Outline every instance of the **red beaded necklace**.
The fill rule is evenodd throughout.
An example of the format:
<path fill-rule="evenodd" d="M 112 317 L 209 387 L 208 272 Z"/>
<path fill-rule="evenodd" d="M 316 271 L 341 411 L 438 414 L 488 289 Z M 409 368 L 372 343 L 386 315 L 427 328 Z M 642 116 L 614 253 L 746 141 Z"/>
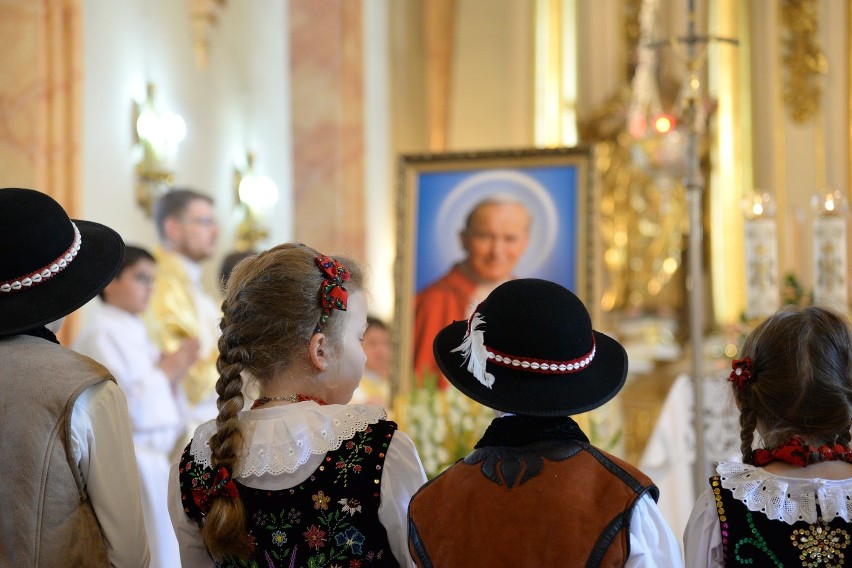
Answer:
<path fill-rule="evenodd" d="M 775 461 L 780 461 L 799 466 L 804 467 L 810 464 L 828 461 L 844 461 L 852 464 L 852 449 L 839 444 L 830 445 L 824 445 L 817 447 L 805 445 L 799 437 L 795 436 L 779 447 L 772 449 L 758 449 L 754 451 L 753 456 L 754 465 L 763 466 Z"/>
<path fill-rule="evenodd" d="M 296 394 L 271 397 L 260 397 L 252 404 L 251 409 L 255 409 L 274 401 L 288 401 L 293 403 L 307 401 L 314 401 L 321 405 L 327 405 L 327 402 L 319 398 L 308 395 Z"/>

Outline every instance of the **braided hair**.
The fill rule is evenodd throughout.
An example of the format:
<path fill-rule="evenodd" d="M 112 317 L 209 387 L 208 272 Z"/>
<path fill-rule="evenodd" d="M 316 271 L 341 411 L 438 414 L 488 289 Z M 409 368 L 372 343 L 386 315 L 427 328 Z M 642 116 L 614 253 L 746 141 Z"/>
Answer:
<path fill-rule="evenodd" d="M 743 356 L 751 358 L 751 378 L 744 383 L 742 389 L 733 386 L 734 395 L 740 411 L 741 450 L 744 463 L 753 464 L 752 446 L 755 430 L 759 429 L 766 447 L 777 447 L 796 434 L 817 445 L 838 443 L 849 445 L 852 423 L 852 333 L 848 319 L 829 309 L 813 306 L 805 308 L 787 307 L 768 318 L 754 329 L 746 339 L 742 352 Z"/>
<path fill-rule="evenodd" d="M 323 275 L 314 262 L 318 252 L 302 244 L 288 242 L 239 263 L 228 282 L 222 307 L 223 315 L 220 325 L 217 392 L 218 396 L 217 432 L 209 439 L 213 470 L 223 466 L 233 475 L 238 470 L 243 439 L 238 414 L 243 409 L 242 378 L 244 370 L 261 383 L 268 380 L 290 365 L 298 354 L 306 350 L 322 312 L 319 301 Z M 253 553 L 246 526 L 246 513 L 240 498 L 213 497 L 202 528 L 202 536 L 209 553 L 217 560 L 227 556 L 247 558 Z M 346 285 L 349 290 L 363 288 L 363 274 L 354 262 L 338 258 L 350 270 L 350 278 Z M 335 314 L 328 319 L 324 332 L 332 344 L 339 336 L 345 318 Z"/>

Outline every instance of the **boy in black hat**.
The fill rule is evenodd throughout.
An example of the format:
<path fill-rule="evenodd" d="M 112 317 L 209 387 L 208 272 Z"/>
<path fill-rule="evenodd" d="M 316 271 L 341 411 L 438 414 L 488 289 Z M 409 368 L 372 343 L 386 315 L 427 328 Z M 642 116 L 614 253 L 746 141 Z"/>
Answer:
<path fill-rule="evenodd" d="M 124 244 L 116 231 L 96 223 L 69 219 L 62 207 L 47 195 L 29 189 L 0 189 L 0 426 L 0 450 L 4 463 L 0 493 L 0 566 L 148 566 L 150 558 L 142 513 L 139 484 L 126 400 L 107 369 L 92 360 L 60 346 L 54 334 L 65 316 L 79 308 L 110 283 L 120 264 Z"/>
<path fill-rule="evenodd" d="M 614 397 L 626 381 L 627 357 L 621 344 L 592 328 L 589 314 L 579 299 L 564 287 L 543 280 L 519 279 L 500 285 L 476 309 L 468 321 L 454 322 L 438 333 L 432 348 L 441 371 L 455 387 L 472 399 L 506 414 L 494 420 L 472 453 L 426 484 L 412 499 L 409 512 L 409 547 L 417 566 L 640 566 L 676 568 L 683 565 L 679 545 L 655 504 L 659 492 L 650 479 L 635 468 L 593 446 L 570 416 L 597 408 Z"/>

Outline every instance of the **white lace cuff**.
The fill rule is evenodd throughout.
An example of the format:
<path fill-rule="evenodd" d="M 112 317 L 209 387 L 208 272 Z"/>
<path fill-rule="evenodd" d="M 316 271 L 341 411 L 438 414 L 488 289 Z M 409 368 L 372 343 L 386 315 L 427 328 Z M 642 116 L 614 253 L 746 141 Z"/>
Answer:
<path fill-rule="evenodd" d="M 376 406 L 348 405 L 333 405 L 321 406 L 313 402 L 307 401 L 281 407 L 245 411 L 241 413 L 239 422 L 245 439 L 242 463 L 236 477 L 258 476 L 264 474 L 279 475 L 285 473 L 292 473 L 313 455 L 321 455 L 339 448 L 342 443 L 387 416 L 384 408 Z M 216 433 L 216 421 L 210 421 L 198 427 L 192 439 L 190 450 L 195 460 L 203 466 L 210 466 L 211 460 L 210 437 Z"/>
<path fill-rule="evenodd" d="M 735 462 L 722 462 L 717 467 L 717 472 L 720 476 L 722 487 L 731 491 L 734 497 L 745 505 L 750 511 L 764 513 L 770 520 L 779 520 L 791 525 L 799 521 L 815 523 L 818 517 L 817 504 L 822 518 L 829 521 L 838 516 L 848 523 L 852 516 L 852 480 L 803 479 L 783 477 L 774 475 L 761 468 Z"/>

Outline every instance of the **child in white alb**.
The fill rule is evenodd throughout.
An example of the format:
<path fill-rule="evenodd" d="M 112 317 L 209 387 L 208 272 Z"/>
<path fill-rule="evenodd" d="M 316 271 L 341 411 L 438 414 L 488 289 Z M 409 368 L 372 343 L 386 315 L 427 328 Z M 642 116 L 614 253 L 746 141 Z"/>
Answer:
<path fill-rule="evenodd" d="M 167 486 L 171 462 L 178 443 L 185 439 L 186 398 L 180 382 L 191 365 L 198 359 L 198 341 L 187 338 L 175 353 L 161 354 L 149 337 L 140 315 L 146 309 L 151 293 L 156 266 L 153 256 L 145 249 L 128 245 L 125 249 L 118 275 L 99 293 L 101 300 L 74 341 L 73 349 L 101 363 L 111 371 L 126 397 L 133 433 L 133 443 L 141 481 L 143 512 L 151 553 L 151 568 L 170 568 L 180 564 L 179 551 L 167 508 Z"/>

